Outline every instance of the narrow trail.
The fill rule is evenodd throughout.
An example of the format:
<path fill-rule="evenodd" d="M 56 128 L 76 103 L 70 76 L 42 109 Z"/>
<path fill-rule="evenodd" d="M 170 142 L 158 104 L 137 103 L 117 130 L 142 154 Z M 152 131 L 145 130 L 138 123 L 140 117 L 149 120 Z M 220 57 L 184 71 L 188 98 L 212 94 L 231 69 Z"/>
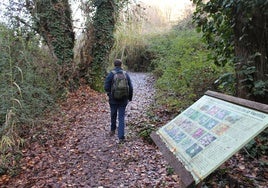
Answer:
<path fill-rule="evenodd" d="M 46 121 L 45 128 L 31 136 L 31 144 L 23 151 L 22 169 L 21 174 L 8 180 L 2 187 L 90 187 L 107 188 L 130 187 L 178 187 L 178 183 L 179 179 L 177 175 L 173 175 L 169 176 L 166 169 L 168 166 L 162 155 L 156 147 L 143 142 L 137 135 L 133 126 L 143 122 L 146 117 L 146 111 L 153 100 L 154 91 L 152 83 L 152 79 L 149 74 L 141 73 L 129 73 L 133 83 L 134 89 L 134 94 L 133 101 L 129 103 L 126 113 L 126 142 L 123 144 L 118 144 L 116 135 L 112 137 L 109 136 L 110 119 L 109 108 L 106 95 L 95 92 L 87 87 L 82 87 L 76 92 L 70 94 L 67 101 L 62 104 L 59 114 L 55 114 Z"/>

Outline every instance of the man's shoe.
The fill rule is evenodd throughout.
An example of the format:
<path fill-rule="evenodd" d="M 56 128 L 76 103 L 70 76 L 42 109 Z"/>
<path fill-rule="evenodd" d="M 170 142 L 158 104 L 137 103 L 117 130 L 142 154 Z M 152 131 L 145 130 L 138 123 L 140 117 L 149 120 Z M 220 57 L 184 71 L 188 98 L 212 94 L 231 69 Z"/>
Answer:
<path fill-rule="evenodd" d="M 115 134 L 115 131 L 110 131 L 109 135 L 112 136 L 116 135 Z"/>
<path fill-rule="evenodd" d="M 119 139 L 118 144 L 123 144 L 125 141 L 125 139 Z"/>

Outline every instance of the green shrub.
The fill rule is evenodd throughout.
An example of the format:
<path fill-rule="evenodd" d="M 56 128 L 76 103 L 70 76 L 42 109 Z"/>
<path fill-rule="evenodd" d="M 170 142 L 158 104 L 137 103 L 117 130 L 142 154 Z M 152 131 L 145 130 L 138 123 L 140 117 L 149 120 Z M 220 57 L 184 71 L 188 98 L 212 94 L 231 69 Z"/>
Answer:
<path fill-rule="evenodd" d="M 44 112 L 45 109 L 53 104 L 53 98 L 52 96 L 56 94 L 56 68 L 51 65 L 50 61 L 52 61 L 49 55 L 45 53 L 45 50 L 40 49 L 38 39 L 26 42 L 24 37 L 13 31 L 2 26 L 0 35 L 1 49 L 0 56 L 1 60 L 0 63 L 1 68 L 0 75 L 1 95 L 0 124 L 3 125 L 6 120 L 6 113 L 12 110 L 20 122 L 23 118 L 27 123 L 26 119 L 30 119 L 39 115 Z"/>
<path fill-rule="evenodd" d="M 217 67 L 212 61 L 208 59 L 209 52 L 206 48 L 201 39 L 201 35 L 196 32 L 192 29 L 187 29 L 185 30 L 174 30 L 162 36 L 154 36 L 151 40 L 150 49 L 152 53 L 157 54 L 155 59 L 152 61 L 155 68 L 154 73 L 157 77 L 157 81 L 156 85 L 158 90 L 158 102 L 161 104 L 168 104 L 167 108 L 171 110 L 179 109 L 183 109 L 194 102 L 197 99 L 203 95 L 205 91 L 217 89 L 214 83 L 220 76 L 222 74 L 227 71 L 232 71 L 230 67 Z"/>
<path fill-rule="evenodd" d="M 143 126 L 141 127 L 143 128 L 138 129 L 139 135 L 143 140 L 150 144 L 153 144 L 153 141 L 151 137 L 150 136 L 153 131 L 155 131 L 155 127 L 151 125 L 147 124 Z"/>
<path fill-rule="evenodd" d="M 57 68 L 54 67 L 52 59 L 45 50 L 40 47 L 39 38 L 33 38 L 26 40 L 24 35 L 19 28 L 18 30 L 9 29 L 3 25 L 0 25 L 0 105 L 1 103 L 0 113 L 0 171 L 7 171 L 12 174 L 15 167 L 12 166 L 15 156 L 20 156 L 12 153 L 19 153 L 19 147 L 24 143 L 23 138 L 23 134 L 28 135 L 29 129 L 34 123 L 45 111 L 53 106 L 56 94 L 57 94 L 56 73 Z"/>
<path fill-rule="evenodd" d="M 249 142 L 245 147 L 246 150 L 248 150 L 248 153 L 250 157 L 259 158 L 257 157 L 263 156 L 267 156 L 268 154 L 268 144 L 267 146 L 268 140 L 268 128 L 265 129 L 265 130 L 254 139 Z"/>

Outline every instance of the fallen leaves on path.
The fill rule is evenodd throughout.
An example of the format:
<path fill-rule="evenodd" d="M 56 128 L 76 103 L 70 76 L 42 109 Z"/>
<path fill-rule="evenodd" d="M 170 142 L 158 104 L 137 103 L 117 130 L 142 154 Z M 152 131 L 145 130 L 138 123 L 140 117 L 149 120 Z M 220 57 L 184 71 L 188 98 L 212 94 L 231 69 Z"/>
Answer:
<path fill-rule="evenodd" d="M 137 134 L 136 129 L 142 125 L 151 123 L 148 116 L 147 111 L 151 103 L 154 103 L 154 91 L 151 77 L 143 73 L 130 73 L 134 87 L 134 96 L 133 101 L 129 103 L 126 113 L 126 124 L 131 126 L 126 127 L 127 142 L 123 144 L 117 144 L 117 139 L 116 135 L 112 137 L 108 136 L 110 124 L 109 107 L 106 95 L 94 91 L 85 85 L 74 93 L 70 93 L 66 101 L 60 104 L 59 108 L 47 116 L 47 120 L 42 124 L 36 125 L 30 131 L 27 141 L 28 145 L 21 151 L 22 159 L 20 162 L 21 169 L 19 175 L 12 177 L 6 175 L 0 176 L 0 187 L 36 188 L 47 187 L 95 187 L 102 188 L 107 187 L 111 188 L 126 187 L 179 187 L 180 180 L 178 175 L 170 173 L 169 170 L 171 169 L 156 146 L 144 142 Z M 257 159 L 247 160 L 240 152 L 226 162 L 217 170 L 208 177 L 204 183 L 204 187 L 240 187 L 255 187 L 266 188 L 268 176 L 267 169 L 268 156 L 260 158 L 264 163 L 260 163 Z M 170 118 L 165 109 L 158 108 L 155 112 L 155 116 L 160 117 L 155 123 L 164 125 Z"/>
<path fill-rule="evenodd" d="M 28 141 L 29 145 L 22 151 L 23 157 L 21 161 L 21 173 L 17 176 L 10 178 L 2 177 L 2 184 L 5 180 L 5 184 L 1 187 L 111 187 L 177 187 L 179 183 L 179 178 L 177 175 L 169 176 L 166 170 L 168 164 L 154 145 L 150 145 L 143 142 L 136 134 L 134 129 L 126 128 L 127 141 L 123 144 L 118 144 L 116 135 L 112 137 L 108 136 L 110 124 L 109 107 L 106 95 L 93 91 L 89 87 L 83 86 L 74 93 L 70 93 L 66 101 L 61 104 L 58 112 L 54 112 L 48 118 L 41 128 L 33 130 L 29 135 Z M 127 112 L 127 122 L 137 120 L 146 110 L 146 106 L 149 106 L 149 100 L 153 95 L 153 91 L 148 93 L 147 89 L 142 82 L 146 82 L 146 74 L 132 75 L 136 90 L 141 84 L 143 89 L 133 97 L 133 101 L 129 104 Z"/>

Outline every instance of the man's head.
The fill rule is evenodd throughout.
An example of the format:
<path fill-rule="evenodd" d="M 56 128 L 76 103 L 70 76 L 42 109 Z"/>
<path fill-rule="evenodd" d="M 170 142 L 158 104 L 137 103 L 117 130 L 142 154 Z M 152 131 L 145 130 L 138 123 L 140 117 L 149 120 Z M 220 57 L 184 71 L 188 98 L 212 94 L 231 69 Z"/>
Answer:
<path fill-rule="evenodd" d="M 116 59 L 114 62 L 114 66 L 117 67 L 121 67 L 122 63 L 123 62 L 119 59 Z"/>

